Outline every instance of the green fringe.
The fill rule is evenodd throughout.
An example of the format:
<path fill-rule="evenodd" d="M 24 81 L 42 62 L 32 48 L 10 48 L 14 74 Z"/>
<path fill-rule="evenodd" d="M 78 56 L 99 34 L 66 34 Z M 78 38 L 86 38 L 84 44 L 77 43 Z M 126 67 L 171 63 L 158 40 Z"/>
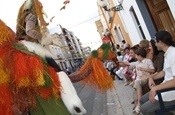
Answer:
<path fill-rule="evenodd" d="M 97 57 L 98 55 L 98 51 L 97 50 L 93 50 L 91 53 L 91 54 L 93 57 Z"/>
<path fill-rule="evenodd" d="M 48 77 L 50 76 L 45 74 L 43 75 L 45 82 L 45 83 L 43 87 L 50 87 L 53 83 L 50 77 Z"/>
<path fill-rule="evenodd" d="M 104 52 L 103 55 L 103 60 L 108 58 L 108 52 L 111 48 L 111 47 L 110 43 L 106 43 L 108 44 L 103 44 L 100 46 L 101 50 L 102 48 Z"/>
<path fill-rule="evenodd" d="M 111 46 L 110 43 L 106 43 L 108 44 L 103 44 L 99 47 L 102 49 L 103 49 L 104 54 L 103 52 L 103 58 L 102 56 L 103 59 L 102 60 L 108 59 L 108 51 L 111 50 Z M 98 57 L 98 51 L 97 50 L 93 50 L 91 53 L 92 56 L 94 57 Z"/>

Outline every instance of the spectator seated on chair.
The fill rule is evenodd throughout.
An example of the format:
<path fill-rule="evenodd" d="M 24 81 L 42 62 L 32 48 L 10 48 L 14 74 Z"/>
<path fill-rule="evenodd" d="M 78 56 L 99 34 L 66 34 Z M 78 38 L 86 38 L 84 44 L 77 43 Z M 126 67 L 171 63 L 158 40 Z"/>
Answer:
<path fill-rule="evenodd" d="M 149 77 L 149 82 L 150 92 L 146 94 L 141 97 L 141 113 L 144 115 L 156 115 L 154 114 L 161 115 L 159 114 L 160 112 L 158 111 L 167 112 L 168 112 L 168 109 L 165 109 L 167 110 L 161 108 L 162 105 L 160 105 L 161 104 L 161 98 L 159 99 L 157 94 L 159 94 L 159 91 L 162 90 L 169 88 L 175 87 L 175 58 L 171 58 L 174 57 L 175 57 L 175 49 L 173 39 L 170 33 L 166 31 L 160 31 L 155 34 L 155 40 L 157 48 L 165 52 L 164 57 L 164 65 L 163 70 Z M 172 104 L 174 105 L 175 103 L 175 90 L 171 91 L 167 91 L 163 92 L 162 97 L 163 102 L 166 107 Z M 164 79 L 162 83 L 158 85 L 155 84 L 154 80 L 159 78 L 163 78 L 164 76 Z M 160 102 L 160 104 L 159 104 L 159 100 Z M 156 112 L 158 113 L 155 113 Z"/>
<path fill-rule="evenodd" d="M 161 51 L 158 50 L 155 44 L 155 40 L 151 39 L 153 40 L 150 40 L 149 47 L 149 53 L 150 55 L 148 56 L 152 57 L 153 64 L 155 68 L 155 72 L 159 72 L 163 70 L 164 58 L 164 53 L 161 49 Z M 148 84 L 147 84 L 143 86 L 142 89 L 143 92 L 142 93 L 144 94 L 148 92 L 150 90 Z M 156 80 L 155 81 L 156 86 L 157 85 L 161 83 L 163 80 L 163 78 L 161 78 Z"/>

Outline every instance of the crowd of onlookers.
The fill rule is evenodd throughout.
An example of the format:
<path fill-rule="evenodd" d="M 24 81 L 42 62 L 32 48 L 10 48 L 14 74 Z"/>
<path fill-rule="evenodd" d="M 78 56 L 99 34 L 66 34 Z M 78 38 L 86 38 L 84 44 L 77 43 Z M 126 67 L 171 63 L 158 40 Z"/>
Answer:
<path fill-rule="evenodd" d="M 174 59 L 175 53 L 174 42 L 172 36 L 166 31 L 161 31 L 157 33 L 156 33 L 154 38 L 149 41 L 145 39 L 142 40 L 137 44 L 133 46 L 132 47 L 123 40 L 121 45 L 117 44 L 116 47 L 116 53 L 119 63 L 119 68 L 117 68 L 115 64 L 112 61 L 108 60 L 104 63 L 104 65 L 113 77 L 113 79 L 123 80 L 125 81 L 124 86 L 131 85 L 134 89 L 133 102 L 131 103 L 134 103 L 133 112 L 138 115 L 140 114 L 147 115 L 155 115 L 155 111 L 159 108 L 159 104 L 157 100 L 156 93 L 155 93 L 157 90 L 166 88 L 171 87 L 175 87 L 175 85 L 171 84 L 171 86 L 165 85 L 163 83 L 170 81 L 174 83 L 175 84 L 174 80 L 175 74 L 175 57 Z M 171 102 L 175 102 L 175 92 L 171 94 L 166 94 L 172 99 L 168 100 Z M 159 79 L 159 82 L 154 81 L 155 79 Z M 169 60 L 172 55 L 173 60 Z M 165 100 L 167 99 L 166 95 L 165 97 L 164 96 Z M 147 86 L 147 89 L 143 88 Z M 156 91 L 151 91 L 154 89 Z M 163 82 L 160 84 L 158 83 Z M 171 97 L 174 96 L 174 98 Z M 154 108 L 149 108 L 152 107 Z"/>

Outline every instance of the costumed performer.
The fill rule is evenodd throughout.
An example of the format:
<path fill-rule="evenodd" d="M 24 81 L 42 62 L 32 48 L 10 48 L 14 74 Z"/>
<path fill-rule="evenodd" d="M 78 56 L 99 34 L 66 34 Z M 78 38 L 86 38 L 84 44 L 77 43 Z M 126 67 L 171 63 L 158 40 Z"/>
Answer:
<path fill-rule="evenodd" d="M 56 86 L 60 89 L 61 100 L 56 98 L 58 98 L 58 96 L 54 94 L 52 99 L 52 96 L 47 94 L 48 90 L 49 89 L 42 88 L 38 91 L 40 95 L 37 95 L 37 99 L 36 108 L 35 108 L 30 111 L 31 115 L 38 115 L 42 114 L 49 115 L 52 110 L 52 115 L 57 115 L 61 113 L 61 115 L 65 115 L 63 113 L 66 115 L 69 113 L 78 115 L 86 113 L 86 111 L 82 105 L 82 103 L 77 94 L 70 80 L 65 73 L 64 73 L 53 59 L 50 53 L 50 52 L 40 45 L 40 43 L 43 45 L 47 45 L 52 42 L 51 37 L 49 40 L 49 35 L 44 35 L 45 33 L 46 26 L 49 24 L 45 22 L 45 21 L 43 17 L 43 7 L 41 3 L 37 0 L 28 0 L 20 7 L 17 20 L 16 35 L 16 39 L 20 41 L 19 42 L 25 46 L 30 53 L 32 52 L 41 57 L 48 66 L 52 66 L 55 70 L 57 72 L 55 76 L 58 75 L 58 80 L 51 78 L 54 85 L 56 81 L 60 81 L 60 87 Z M 106 87 L 106 90 L 112 87 L 112 84 L 110 78 L 108 81 L 108 77 L 105 77 L 106 73 L 102 75 L 106 78 L 100 77 L 104 80 L 99 83 L 99 78 L 95 80 L 96 82 L 92 81 L 96 86 L 97 83 L 98 88 L 105 89 Z M 72 81 L 78 78 L 77 76 L 81 76 L 78 75 L 70 78 Z M 93 78 L 95 79 L 97 77 L 91 76 L 86 81 Z M 44 79 L 45 81 L 45 85 L 47 85 L 48 79 Z M 48 71 L 45 68 L 44 69 L 44 71 Z M 59 100 L 60 104 L 57 104 Z M 65 105 L 67 109 L 65 109 L 64 105 Z M 101 72 L 98 69 L 99 73 Z M 55 74 L 54 72 L 51 73 Z M 91 80 L 90 83 L 92 83 L 92 82 Z M 64 104 L 62 102 L 63 100 Z M 56 90 L 55 88 L 54 91 Z"/>
<path fill-rule="evenodd" d="M 65 115 L 63 113 L 67 114 L 68 113 L 66 109 L 64 109 L 64 105 L 65 105 L 69 112 L 69 113 L 79 115 L 86 113 L 86 111 L 82 105 L 82 103 L 77 94 L 71 82 L 71 81 L 75 82 L 76 81 L 81 79 L 79 78 L 86 78 L 84 83 L 90 83 L 90 85 L 95 85 L 100 89 L 105 89 L 105 90 L 109 89 L 113 87 L 113 82 L 109 74 L 102 69 L 97 70 L 96 66 L 97 67 L 100 67 L 99 63 L 101 62 L 97 57 L 93 58 L 94 62 L 100 62 L 98 63 L 94 63 L 93 69 L 89 69 L 94 71 L 89 71 L 86 67 L 86 66 L 89 61 L 87 61 L 83 67 L 77 72 L 76 76 L 70 75 L 70 80 L 67 76 L 60 68 L 53 59 L 49 51 L 48 51 L 38 43 L 42 42 L 40 43 L 43 45 L 47 45 L 53 41 L 49 39 L 48 35 L 44 36 L 43 35 L 45 31 L 45 27 L 49 24 L 45 22 L 45 21 L 43 17 L 43 7 L 41 3 L 37 0 L 28 0 L 20 7 L 17 20 L 16 35 L 16 39 L 18 39 L 20 43 L 27 47 L 28 51 L 33 52 L 43 58 L 48 65 L 53 67 L 57 73 L 55 73 L 59 76 L 57 80 L 61 82 L 60 87 L 61 99 L 51 98 L 47 94 L 47 98 L 45 98 L 45 90 L 41 89 L 39 92 L 40 95 L 37 95 L 37 99 L 36 108 L 30 111 L 31 115 L 44 115 L 42 114 L 49 115 L 52 113 L 52 115 Z M 64 104 L 63 103 L 57 104 L 59 99 L 59 101 L 63 100 Z M 87 71 L 87 75 L 82 76 L 85 71 Z M 55 84 L 56 80 L 52 80 L 53 84 Z M 84 70 L 84 67 L 88 70 L 82 71 L 80 70 Z M 107 57 L 105 58 L 109 57 L 111 56 L 105 56 Z M 62 111 L 61 114 L 60 113 L 59 111 Z M 55 108 L 55 110 L 52 109 Z M 99 74 L 96 73 L 98 72 Z M 55 104 L 50 104 L 53 103 Z"/>
<path fill-rule="evenodd" d="M 11 87 L 10 91 L 12 94 L 13 99 L 11 104 L 12 108 L 12 114 L 15 115 L 26 114 L 29 110 L 31 115 L 58 115 L 83 114 L 87 112 L 82 105 L 81 101 L 77 95 L 76 91 L 67 75 L 60 68 L 57 64 L 53 59 L 51 53 L 44 47 L 40 43 L 44 37 L 41 33 L 42 28 L 44 28 L 48 25 L 43 18 L 42 5 L 38 0 L 26 0 L 20 8 L 18 14 L 16 30 L 16 36 L 13 36 L 17 39 L 15 41 L 7 42 L 3 42 L 0 51 L 2 52 L 2 56 L 1 56 L 3 64 L 2 65 L 4 66 L 2 70 L 9 72 L 9 83 Z M 3 69 L 7 67 L 9 69 Z"/>
<path fill-rule="evenodd" d="M 59 66 L 55 62 L 52 57 L 49 51 L 48 51 L 43 47 L 39 44 L 40 38 L 42 44 L 42 35 L 40 32 L 41 27 L 47 26 L 47 24 L 44 20 L 41 9 L 42 9 L 42 4 L 37 0 L 30 1 L 30 0 L 24 3 L 21 7 L 18 14 L 17 25 L 16 40 L 14 40 L 14 33 L 1 21 L 0 25 L 0 33 L 1 31 L 0 42 L 1 44 L 0 49 L 1 57 L 0 55 L 1 64 L 0 69 L 2 81 L 0 85 L 2 89 L 1 97 L 0 114 L 7 115 L 23 115 L 27 114 L 30 109 L 30 115 L 58 115 L 83 114 L 87 111 L 83 107 L 81 102 L 77 95 L 75 90 L 73 86 L 65 73 L 60 70 Z M 86 62 L 78 72 L 69 76 L 71 81 L 75 82 L 81 80 L 85 83 L 90 83 L 90 85 L 96 85 L 98 89 L 109 90 L 107 89 L 113 88 L 113 81 L 110 76 L 105 70 L 101 61 L 109 58 L 111 59 L 115 59 L 114 53 L 109 50 L 111 49 L 106 45 L 102 45 L 97 51 L 93 51 L 91 56 L 87 60 Z M 9 30 L 12 34 L 8 34 Z M 107 48 L 109 51 L 105 50 Z M 61 95 L 61 98 L 58 97 Z"/>

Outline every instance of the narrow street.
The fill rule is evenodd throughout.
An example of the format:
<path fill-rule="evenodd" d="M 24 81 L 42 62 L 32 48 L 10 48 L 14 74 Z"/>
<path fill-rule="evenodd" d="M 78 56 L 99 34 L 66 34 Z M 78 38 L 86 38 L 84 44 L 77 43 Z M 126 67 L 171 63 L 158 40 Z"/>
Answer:
<path fill-rule="evenodd" d="M 131 87 L 132 86 L 124 86 L 124 81 L 121 81 L 115 80 L 115 89 L 107 91 L 108 92 L 101 92 L 94 89 L 92 87 L 86 86 L 80 83 L 81 82 L 74 83 L 74 85 L 76 89 L 78 94 L 82 101 L 84 106 L 87 111 L 86 115 L 134 115 L 132 111 L 133 105 L 131 104 L 132 100 L 133 90 Z"/>

